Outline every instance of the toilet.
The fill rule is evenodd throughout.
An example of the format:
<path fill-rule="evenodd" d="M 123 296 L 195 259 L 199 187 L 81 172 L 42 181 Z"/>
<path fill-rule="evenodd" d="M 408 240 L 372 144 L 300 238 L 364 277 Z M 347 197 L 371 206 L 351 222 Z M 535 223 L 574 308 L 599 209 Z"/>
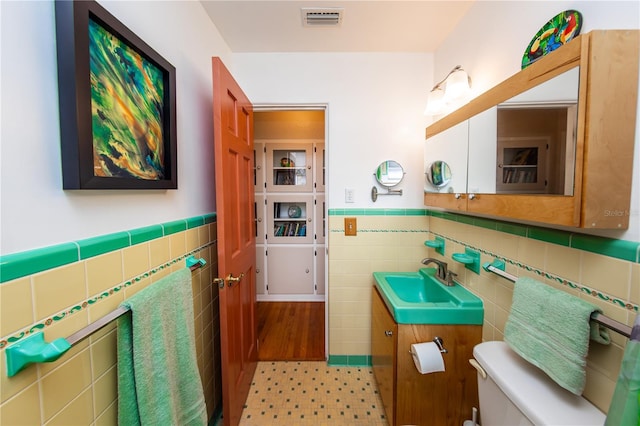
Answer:
<path fill-rule="evenodd" d="M 488 341 L 475 346 L 473 353 L 474 359 L 469 361 L 478 371 L 478 382 L 480 422 L 481 426 L 506 425 L 595 425 L 602 426 L 606 418 L 605 414 L 581 396 L 575 395 L 559 386 L 542 371 L 519 356 L 503 341 Z"/>

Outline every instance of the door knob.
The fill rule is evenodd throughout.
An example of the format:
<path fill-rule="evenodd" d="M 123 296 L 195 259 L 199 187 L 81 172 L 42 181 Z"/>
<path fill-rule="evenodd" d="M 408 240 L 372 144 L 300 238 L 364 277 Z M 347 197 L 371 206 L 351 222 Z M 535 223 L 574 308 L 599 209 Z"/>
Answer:
<path fill-rule="evenodd" d="M 233 277 L 230 273 L 226 278 L 227 283 L 228 281 L 228 286 L 231 287 L 232 287 L 235 282 L 239 283 L 242 279 L 244 277 L 244 273 L 242 273 L 237 277 Z"/>
<path fill-rule="evenodd" d="M 214 284 L 217 284 L 220 289 L 224 288 L 224 284 L 225 280 L 222 278 L 214 278 L 213 281 Z"/>

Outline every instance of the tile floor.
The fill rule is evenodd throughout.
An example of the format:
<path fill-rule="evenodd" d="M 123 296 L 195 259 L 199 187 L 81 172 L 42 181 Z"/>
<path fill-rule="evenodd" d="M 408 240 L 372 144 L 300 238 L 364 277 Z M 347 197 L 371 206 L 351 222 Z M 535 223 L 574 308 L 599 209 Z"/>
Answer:
<path fill-rule="evenodd" d="M 262 426 L 277 425 L 298 426 L 349 425 L 388 426 L 371 367 L 328 367 L 324 361 L 299 362 L 295 361 L 265 361 L 258 364 L 240 422 L 240 426 Z"/>

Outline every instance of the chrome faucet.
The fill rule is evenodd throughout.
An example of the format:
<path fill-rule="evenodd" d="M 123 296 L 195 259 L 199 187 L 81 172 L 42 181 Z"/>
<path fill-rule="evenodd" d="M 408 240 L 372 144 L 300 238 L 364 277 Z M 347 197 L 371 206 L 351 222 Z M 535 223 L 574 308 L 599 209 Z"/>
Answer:
<path fill-rule="evenodd" d="M 447 286 L 455 286 L 454 278 L 458 275 L 448 270 L 447 263 L 434 258 L 424 258 L 421 263 L 426 266 L 434 262 L 437 266 L 436 278 L 441 282 Z"/>

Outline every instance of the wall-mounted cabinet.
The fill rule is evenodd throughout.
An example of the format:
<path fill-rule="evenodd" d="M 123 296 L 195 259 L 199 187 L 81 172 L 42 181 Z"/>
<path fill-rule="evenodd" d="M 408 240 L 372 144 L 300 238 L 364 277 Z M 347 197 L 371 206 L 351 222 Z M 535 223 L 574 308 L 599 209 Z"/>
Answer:
<path fill-rule="evenodd" d="M 324 194 L 325 182 L 325 151 L 323 142 L 305 140 L 285 141 L 264 140 L 255 142 L 255 200 L 256 218 L 255 222 L 257 265 L 256 282 L 258 301 L 305 301 L 324 300 L 325 261 L 326 207 Z"/>
<path fill-rule="evenodd" d="M 623 229 L 628 228 L 638 94 L 639 30 L 605 30 L 583 34 L 430 126 L 426 129 L 425 162 L 427 167 L 434 161 L 451 159 L 452 184 L 448 187 L 431 188 L 425 183 L 424 205 L 511 219 L 582 228 Z M 467 137 L 464 141 L 458 129 L 467 127 Z M 456 175 L 465 177 L 466 182 L 454 181 Z M 466 153 L 459 153 L 466 144 Z"/>

